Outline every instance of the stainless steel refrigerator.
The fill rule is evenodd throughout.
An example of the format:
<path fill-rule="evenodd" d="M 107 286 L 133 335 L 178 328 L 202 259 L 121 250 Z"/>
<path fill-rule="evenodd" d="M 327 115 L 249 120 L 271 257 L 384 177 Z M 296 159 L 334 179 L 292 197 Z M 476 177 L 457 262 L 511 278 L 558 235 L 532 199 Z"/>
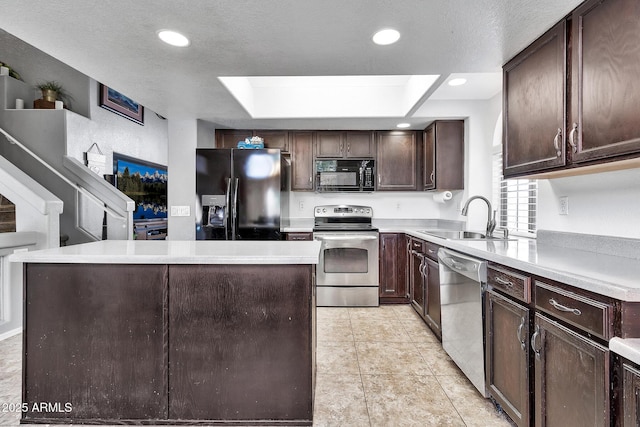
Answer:
<path fill-rule="evenodd" d="M 289 199 L 289 161 L 282 156 L 279 149 L 196 149 L 196 240 L 282 240 L 282 229 L 288 225 Z"/>

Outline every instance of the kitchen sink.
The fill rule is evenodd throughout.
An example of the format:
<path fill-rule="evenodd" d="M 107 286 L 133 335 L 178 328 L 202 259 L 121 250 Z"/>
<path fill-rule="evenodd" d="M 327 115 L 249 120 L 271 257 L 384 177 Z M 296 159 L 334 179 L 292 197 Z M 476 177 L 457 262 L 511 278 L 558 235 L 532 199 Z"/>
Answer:
<path fill-rule="evenodd" d="M 497 235 L 492 236 L 488 237 L 484 234 L 480 232 L 467 231 L 447 230 L 420 230 L 419 232 L 429 235 L 449 240 L 510 240 L 509 237 Z"/>

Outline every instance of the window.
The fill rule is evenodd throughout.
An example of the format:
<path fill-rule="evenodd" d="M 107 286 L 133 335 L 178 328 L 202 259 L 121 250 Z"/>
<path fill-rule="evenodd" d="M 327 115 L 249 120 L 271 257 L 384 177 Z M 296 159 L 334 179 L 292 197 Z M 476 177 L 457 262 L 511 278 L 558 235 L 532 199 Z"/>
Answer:
<path fill-rule="evenodd" d="M 497 208 L 498 212 L 497 223 L 497 227 L 507 228 L 511 233 L 533 237 L 535 237 L 536 227 L 537 185 L 537 181 L 528 179 L 504 179 L 502 173 L 502 156 L 501 147 L 499 146 L 493 156 L 493 203 Z"/>

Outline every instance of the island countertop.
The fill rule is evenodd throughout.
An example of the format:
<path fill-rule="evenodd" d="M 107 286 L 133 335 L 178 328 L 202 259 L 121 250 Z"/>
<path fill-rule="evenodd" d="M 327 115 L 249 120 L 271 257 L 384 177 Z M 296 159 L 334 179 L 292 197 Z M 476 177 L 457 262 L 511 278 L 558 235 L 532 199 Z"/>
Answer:
<path fill-rule="evenodd" d="M 317 241 L 160 241 L 106 240 L 51 249 L 17 253 L 10 256 L 9 260 L 13 262 L 38 263 L 142 264 L 318 264 L 321 242 Z"/>

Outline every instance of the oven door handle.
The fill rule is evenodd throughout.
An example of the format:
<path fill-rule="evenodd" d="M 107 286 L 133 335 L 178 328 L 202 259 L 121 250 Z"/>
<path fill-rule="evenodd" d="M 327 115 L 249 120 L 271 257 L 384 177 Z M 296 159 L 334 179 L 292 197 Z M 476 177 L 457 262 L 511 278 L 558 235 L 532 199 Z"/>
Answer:
<path fill-rule="evenodd" d="M 321 240 L 334 241 L 345 241 L 350 240 L 348 241 L 359 240 L 376 240 L 379 238 L 375 236 L 369 236 L 349 235 L 343 236 L 318 236 L 314 237 L 314 240 L 318 240 L 323 241 Z"/>

